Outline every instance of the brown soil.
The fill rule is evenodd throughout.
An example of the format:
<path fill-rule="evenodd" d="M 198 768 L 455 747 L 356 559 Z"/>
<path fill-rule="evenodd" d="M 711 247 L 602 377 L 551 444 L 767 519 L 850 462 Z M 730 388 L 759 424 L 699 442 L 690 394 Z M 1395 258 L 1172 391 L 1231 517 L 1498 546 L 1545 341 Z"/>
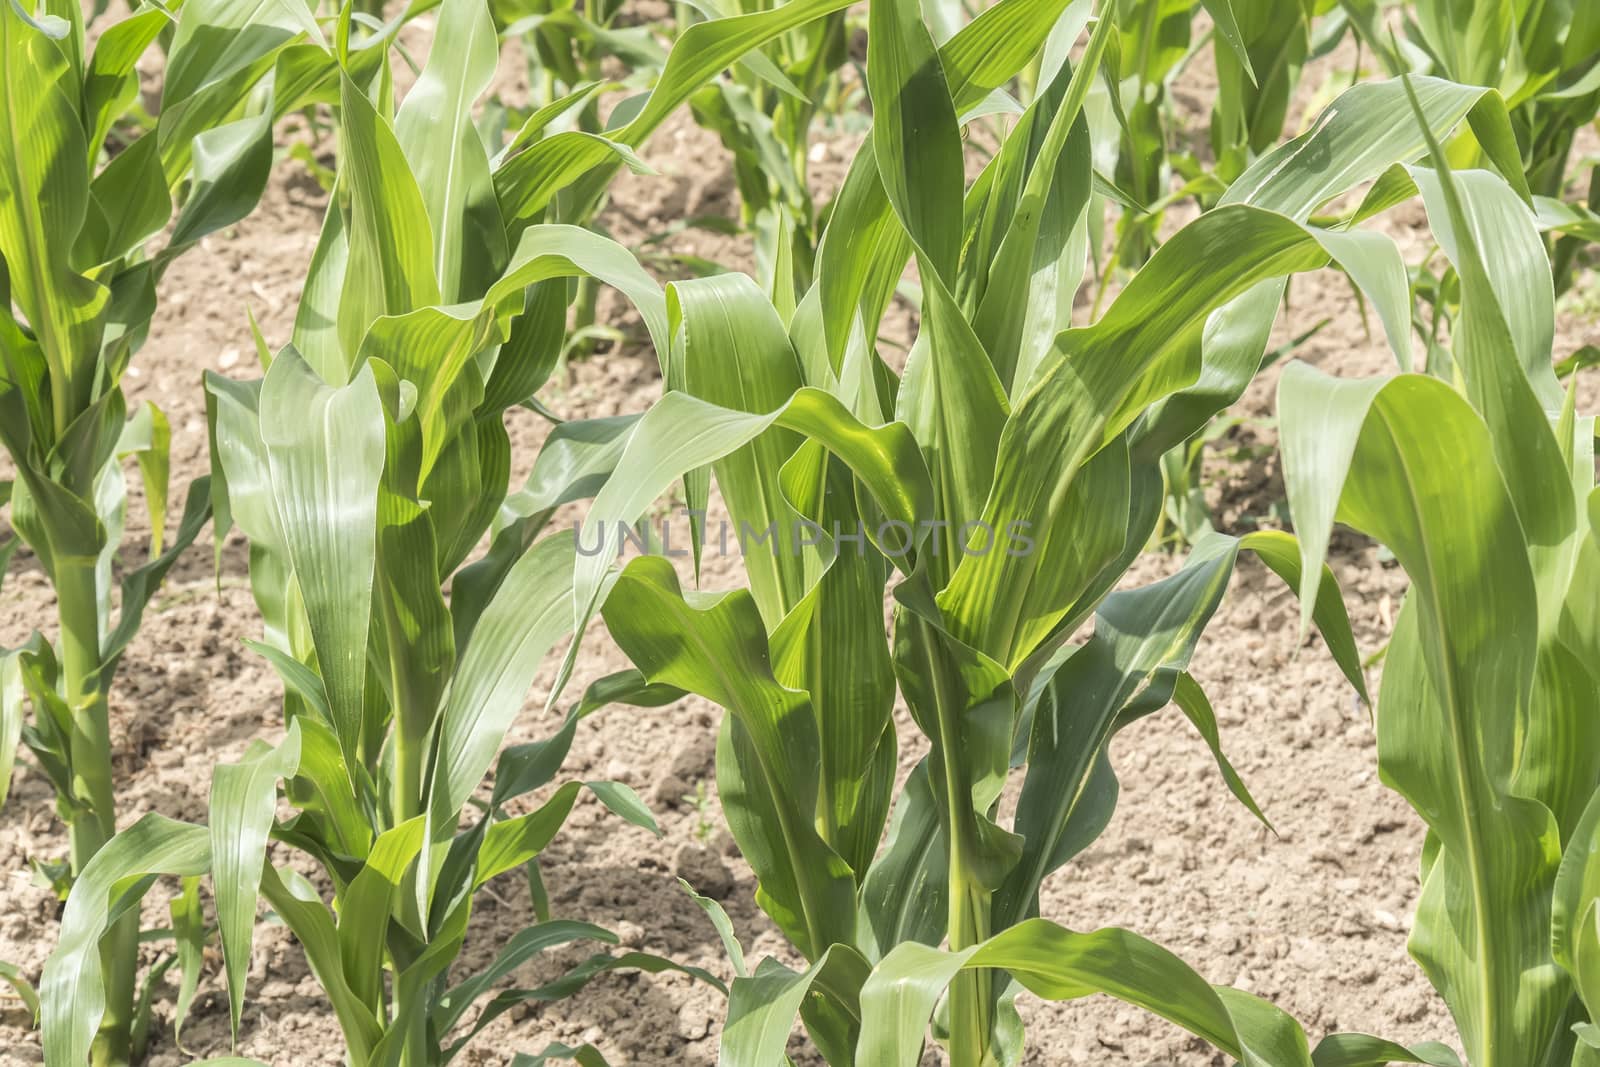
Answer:
<path fill-rule="evenodd" d="M 1450 1017 L 1404 949 L 1416 902 L 1421 823 L 1377 778 L 1373 727 L 1316 638 L 1299 641 L 1295 600 L 1264 568 L 1246 561 L 1196 658 L 1195 673 L 1216 705 L 1227 752 L 1279 831 L 1273 836 L 1229 796 L 1206 748 L 1179 714 L 1160 714 L 1127 731 L 1113 747 L 1123 791 L 1115 819 L 1100 841 L 1047 885 L 1042 914 L 1079 930 L 1117 923 L 1163 942 L 1209 978 L 1267 996 L 1303 1022 L 1314 1039 L 1333 1029 L 1359 1029 L 1406 1041 L 1451 1038 Z M 651 803 L 665 836 L 658 841 L 583 800 L 542 861 L 555 912 L 615 929 L 625 942 L 730 976 L 717 936 L 673 878 L 679 874 L 723 901 L 750 955 L 795 959 L 753 901 L 753 880 L 722 826 L 712 767 L 718 710 L 696 699 L 658 710 L 606 709 L 583 726 L 566 772 L 628 781 Z M 249 739 L 281 737 L 280 686 L 270 669 L 239 642 L 259 632 L 246 582 L 244 540 L 235 532 L 223 548 L 219 582 L 199 546 L 174 569 L 126 658 L 111 701 L 122 825 L 149 811 L 202 821 L 213 762 L 238 758 Z M 131 401 L 155 400 L 171 419 L 174 484 L 179 487 L 207 469 L 201 370 L 257 375 L 244 312 L 251 308 L 273 347 L 285 342 L 326 198 L 297 162 L 283 161 L 258 212 L 181 260 L 163 282 L 160 314 L 126 381 Z M 554 1041 L 594 1041 L 616 1065 L 714 1064 L 723 1003 L 713 990 L 676 975 L 610 974 L 573 999 L 500 1018 L 466 1051 L 463 1063 L 501 1063 Z M 0 956 L 36 979 L 57 932 L 58 902 L 30 876 L 29 862 L 61 859 L 68 847 L 46 778 L 22 762 L 0 823 Z M 280 925 L 260 925 L 238 1053 L 280 1065 L 338 1064 L 341 1046 L 331 1011 L 294 941 Z M 1023 997 L 1031 1065 L 1218 1065 L 1224 1060 L 1172 1026 L 1104 997 L 1056 1006 Z M 631 245 L 684 215 L 738 211 L 717 140 L 682 119 L 663 129 L 644 154 L 660 173 L 621 181 L 602 223 Z M 1273 374 L 1266 375 L 1236 409 L 1247 420 L 1213 448 L 1207 473 L 1218 524 L 1236 532 L 1267 521 L 1282 495 L 1272 444 Z M 1342 278 L 1329 274 L 1297 278 L 1279 336 L 1291 337 L 1327 316 L 1333 319 L 1298 355 L 1347 376 L 1385 372 L 1392 361 L 1366 328 Z M 576 367 L 544 397 L 563 415 L 586 417 L 645 409 L 661 389 L 650 351 L 628 345 Z M 1342 536 L 1333 558 L 1364 653 L 1382 648 L 1405 581 L 1367 544 Z M 161 1067 L 230 1050 L 226 998 L 214 952 L 178 1047 L 171 1034 L 172 988 L 158 991 L 150 1062 Z M 482 893 L 459 976 L 480 968 L 532 915 L 523 886 L 511 877 Z M 53 620 L 53 595 L 31 554 L 13 559 L 0 594 L 0 644 L 11 645 Z M 0 1065 L 40 1062 L 42 1054 L 17 1001 L 0 999 Z M 686 230 L 666 247 L 748 269 L 749 250 L 724 238 Z M 573 689 L 626 663 L 597 625 L 585 638 Z M 540 715 L 555 664 L 536 683 L 510 742 L 544 737 L 556 724 Z M 544 434 L 541 420 L 521 412 L 513 417 L 518 472 L 526 470 Z M 857 139 L 845 137 L 819 149 L 819 188 L 834 188 Z M 1417 208 L 1385 220 L 1415 260 L 1426 248 L 1425 219 Z M 1557 356 L 1600 338 L 1593 316 L 1563 315 Z M 1352 58 L 1344 51 L 1305 74 L 1307 98 Z M 707 586 L 738 584 L 736 560 L 708 559 Z M 514 980 L 523 987 L 582 957 L 575 949 Z M 604 300 L 601 320 L 625 329 L 637 324 L 621 301 Z M 1173 569 L 1173 558 L 1151 555 L 1134 569 L 1141 583 Z M 129 559 L 148 532 L 138 500 L 130 502 Z M 1183 79 L 1193 99 L 1208 100 L 1208 73 L 1199 62 Z M 146 927 L 167 923 L 160 889 L 146 903 Z M 922 748 L 913 726 L 900 716 L 906 760 Z M 145 963 L 159 959 L 160 943 L 144 946 Z"/>

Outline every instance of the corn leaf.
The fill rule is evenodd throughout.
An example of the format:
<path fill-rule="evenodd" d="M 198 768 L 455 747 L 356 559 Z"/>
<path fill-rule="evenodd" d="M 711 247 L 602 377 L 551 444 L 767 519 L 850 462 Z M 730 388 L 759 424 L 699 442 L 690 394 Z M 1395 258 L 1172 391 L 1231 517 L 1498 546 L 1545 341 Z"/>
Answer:
<path fill-rule="evenodd" d="M 334 719 L 332 723 L 348 761 L 353 762 L 361 733 L 369 616 L 365 607 L 372 597 L 378 481 L 383 466 L 385 445 L 383 414 L 371 369 L 365 369 L 347 386 L 331 388 L 290 348 L 275 360 L 260 390 L 260 427 L 269 462 L 272 487 L 288 557 L 301 595 Z"/>
<path fill-rule="evenodd" d="M 1215 989 L 1170 952 L 1125 930 L 1110 928 L 1078 934 L 1042 919 L 1031 919 L 965 951 L 952 953 L 912 943 L 899 946 L 876 967 L 861 991 L 862 1033 L 858 1062 L 909 1067 L 918 1062 L 928 1021 L 943 990 L 964 968 L 1002 968 L 1034 994 L 1048 1000 L 1070 1000 L 1102 992 L 1171 1020 L 1252 1067 L 1284 1067 L 1311 1062 L 1305 1036 L 1296 1023 L 1265 1002 L 1231 990 Z"/>
<path fill-rule="evenodd" d="M 214 770 L 210 798 L 211 866 L 229 996 L 232 1033 L 236 1041 L 252 947 L 261 870 L 266 861 L 266 845 L 276 808 L 278 780 L 294 776 L 300 761 L 300 736 L 298 724 L 291 724 L 283 742 L 275 748 L 257 740 L 239 763 L 218 765 Z"/>
<path fill-rule="evenodd" d="M 76 1067 L 88 1059 L 90 1043 L 107 1004 L 98 942 L 118 911 L 137 904 L 155 875 L 191 876 L 204 873 L 210 862 L 210 844 L 207 830 L 150 812 L 102 848 L 82 870 L 62 915 L 60 938 L 44 969 L 40 990 L 46 1062 L 50 1067 Z"/>

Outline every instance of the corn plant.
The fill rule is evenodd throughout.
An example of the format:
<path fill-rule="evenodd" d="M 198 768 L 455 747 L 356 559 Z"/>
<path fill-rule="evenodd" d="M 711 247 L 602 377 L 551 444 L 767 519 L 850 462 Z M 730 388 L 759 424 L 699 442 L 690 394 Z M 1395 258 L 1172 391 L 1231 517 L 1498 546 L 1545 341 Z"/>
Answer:
<path fill-rule="evenodd" d="M 1345 21 L 1339 14 L 1317 22 L 1337 7 L 1331 0 L 1206 0 L 1179 4 L 1168 0 L 1119 0 L 1114 14 L 1120 28 L 1112 43 L 1106 88 L 1117 139 L 1114 171 L 1108 176 L 1125 209 L 1118 217 L 1115 265 L 1138 266 L 1155 247 L 1165 208 L 1191 196 L 1205 208 L 1214 205 L 1223 191 L 1256 157 L 1280 141 L 1305 63 L 1332 50 L 1344 33 Z M 1208 42 L 1212 47 L 1218 85 L 1209 122 L 1210 161 L 1177 149 L 1169 83 Z M 1193 19 L 1202 7 L 1214 23 L 1208 39 L 1193 36 Z"/>
<path fill-rule="evenodd" d="M 1462 292 L 1444 373 L 1339 381 L 1297 364 L 1287 369 L 1279 393 L 1286 480 L 1306 566 L 1320 563 L 1335 519 L 1388 545 L 1412 582 L 1385 657 L 1376 718 L 1380 776 L 1410 802 L 1429 826 L 1411 951 L 1452 1012 L 1465 1061 L 1474 1066 L 1600 1064 L 1600 970 L 1600 745 L 1597 740 L 1600 646 L 1600 495 L 1595 491 L 1594 420 L 1577 412 L 1575 383 L 1564 396 L 1550 365 L 1554 324 L 1552 271 L 1526 193 L 1481 170 L 1451 171 L 1435 141 L 1431 166 L 1396 172 L 1390 181 L 1419 187 Z"/>
<path fill-rule="evenodd" d="M 206 480 L 190 485 L 174 539 L 167 541 L 169 426 L 152 403 L 130 413 L 119 383 L 155 312 L 156 285 L 171 262 L 207 234 L 242 219 L 260 196 L 271 164 L 273 118 L 315 96 L 322 73 L 306 40 L 319 34 L 308 10 L 294 2 L 258 11 L 212 0 L 195 0 L 176 15 L 160 4 L 141 4 L 87 46 L 81 5 L 54 1 L 32 15 L 19 3 L 0 9 L 0 45 L 8 106 L 0 125 L 0 239 L 5 297 L 0 303 L 0 438 L 17 472 L 9 491 L 11 525 L 40 561 L 56 593 L 58 632 L 54 643 L 38 633 L 21 648 L 0 654 L 0 800 L 4 796 L 19 739 L 51 782 L 72 843 L 69 866 L 58 878 L 63 891 L 116 830 L 108 693 L 150 596 L 211 515 Z M 131 913 L 118 922 L 106 948 L 108 1006 L 94 1053 L 96 1063 L 126 1062 L 131 1050 L 139 918 Z M 164 32 L 171 35 L 159 119 L 119 148 L 123 134 L 112 135 L 139 88 L 134 64 Z M 122 576 L 120 606 L 113 623 L 113 568 L 122 545 L 125 516 L 124 459 L 137 458 L 151 529 L 146 560 Z M 146 246 L 171 222 L 166 245 L 152 255 Z"/>
<path fill-rule="evenodd" d="M 46 967 L 41 998 L 47 1063 L 81 1064 L 110 1005 L 109 923 L 129 911 L 160 874 L 186 879 L 173 924 L 184 969 L 180 1009 L 198 977 L 199 878 L 210 874 L 234 1033 L 240 1024 L 258 898 L 264 898 L 300 941 L 331 1002 L 353 1064 L 444 1064 L 474 1033 L 517 1002 L 554 999 L 608 968 L 669 966 L 643 953 L 599 954 L 551 986 L 495 996 L 462 1031 L 458 1025 L 500 978 L 534 954 L 575 939 L 615 940 L 589 923 L 542 922 L 512 940 L 485 972 L 450 983 L 477 889 L 498 874 L 525 868 L 538 912 L 544 912 L 535 859 L 586 786 L 623 818 L 654 826 L 639 799 L 616 783 L 563 782 L 539 808 L 518 815 L 507 805 L 553 780 L 581 718 L 601 702 L 622 698 L 649 704 L 673 696 L 630 673 L 598 682 L 547 741 L 497 752 L 544 657 L 586 622 L 571 611 L 576 554 L 571 533 L 540 537 L 557 506 L 591 494 L 613 469 L 634 419 L 565 423 L 553 430 L 523 491 L 507 497 L 510 450 L 503 414 L 538 391 L 561 349 L 571 278 L 592 277 L 618 288 L 635 303 L 660 351 L 666 351 L 666 297 L 626 250 L 595 234 L 545 219 L 559 193 L 590 203 L 631 150 L 707 76 L 826 4 L 797 5 L 731 26 L 710 22 L 691 32 L 630 124 L 607 138 L 574 130 L 547 135 L 537 114 L 515 134 L 496 165 L 469 120 L 497 62 L 495 30 L 484 0 L 446 0 L 426 69 L 396 111 L 387 52 L 404 16 L 376 27 L 343 9 L 330 50 L 317 48 L 335 83 L 341 155 L 334 197 L 311 263 L 291 342 L 273 356 L 257 338 L 265 376 L 254 383 L 206 377 L 214 469 L 208 492 L 219 537 L 235 525 L 250 538 L 250 585 L 264 625 L 256 649 L 284 680 L 285 739 L 253 744 L 241 762 L 215 769 L 208 827 L 148 814 L 86 862 L 63 913 L 61 941 Z M 265 859 L 269 838 L 294 848 L 320 869 L 321 885 Z M 485 801 L 473 795 L 492 765 L 496 780 Z M 294 815 L 275 819 L 280 787 Z M 487 533 L 489 550 L 469 564 L 467 557 Z M 484 814 L 463 827 L 469 803 Z"/>
<path fill-rule="evenodd" d="M 1345 3 L 1353 24 L 1393 74 L 1407 70 L 1432 72 L 1463 83 L 1496 87 L 1507 99 L 1523 154 L 1525 171 L 1544 227 L 1569 237 L 1553 244 L 1555 284 L 1559 293 L 1570 287 L 1575 255 L 1594 239 L 1591 211 L 1597 204 L 1593 190 L 1568 190 L 1574 179 L 1572 154 L 1575 137 L 1600 114 L 1600 15 L 1591 4 L 1567 2 L 1528 5 L 1494 0 L 1463 7 L 1438 0 L 1419 0 L 1403 7 L 1404 45 L 1399 45 L 1384 31 L 1373 0 Z M 1576 193 L 1579 198 L 1588 193 L 1588 204 L 1563 204 Z"/>
<path fill-rule="evenodd" d="M 830 1064 L 917 1064 L 930 1020 L 954 1065 L 1017 1062 L 1023 1036 L 1014 1001 L 1021 989 L 1059 1000 L 1104 991 L 1176 1021 L 1247 1064 L 1311 1063 L 1304 1032 L 1264 1000 L 1209 985 L 1170 953 L 1126 930 L 1076 933 L 1038 916 L 1040 886 L 1106 826 L 1117 792 L 1106 749 L 1117 729 L 1175 702 L 1213 748 L 1231 790 L 1255 807 L 1221 753 L 1212 709 L 1186 665 L 1240 551 L 1251 551 L 1304 592 L 1339 664 L 1359 689 L 1360 665 L 1328 571 L 1302 568 L 1288 534 L 1206 538 L 1175 577 L 1145 588 L 1111 592 L 1150 537 L 1161 509 L 1160 456 L 1237 397 L 1261 364 L 1287 275 L 1337 261 L 1379 301 L 1390 334 L 1405 337 L 1405 272 L 1392 241 L 1364 230 L 1310 225 L 1316 208 L 1423 151 L 1398 82 L 1361 86 L 1345 94 L 1310 134 L 1260 159 L 1210 211 L 1161 247 L 1096 324 L 1071 329 L 1071 297 L 1084 273 L 1083 214 L 1092 182 L 1082 104 L 1113 27 L 1101 19 L 1076 65 L 1063 65 L 971 188 L 965 185 L 957 117 L 1030 61 L 1066 5 L 1003 0 L 937 48 L 913 5 L 883 1 L 870 8 L 867 75 L 876 119 L 824 231 L 816 283 L 789 316 L 747 277 L 729 275 L 669 285 L 671 392 L 639 422 L 581 531 L 576 615 L 603 598 L 609 632 L 651 682 L 695 692 L 724 707 L 716 771 L 726 821 L 758 880 L 757 901 L 811 965 L 800 973 L 769 959 L 733 983 L 722 1062 L 779 1065 L 795 1013 Z M 686 593 L 666 559 L 632 561 L 606 593 L 609 562 L 630 518 L 682 473 L 693 517 L 701 517 L 714 473 L 735 529 L 696 529 L 696 551 L 741 537 L 750 590 Z M 1447 132 L 1468 121 L 1489 155 L 1520 175 L 1504 104 L 1492 92 L 1428 80 L 1421 95 L 1430 130 Z M 903 373 L 895 376 L 867 342 L 908 259 L 921 277 L 923 322 Z M 1423 1056 L 1363 1035 L 1335 1035 L 1318 1048 L 1317 1064 L 1374 1064 Z M 896 797 L 897 741 L 890 714 L 901 698 L 931 747 Z M 1002 826 L 998 804 L 1015 771 L 1022 782 L 1015 817 Z M 1382 197 L 1362 203 L 1361 219 L 1396 202 Z M 893 627 L 882 616 L 886 587 L 893 593 Z M 1092 619 L 1092 638 L 1068 643 Z"/>
<path fill-rule="evenodd" d="M 690 99 L 695 121 L 716 133 L 732 154 L 733 170 L 740 197 L 740 222 L 755 234 L 761 279 L 779 294 L 803 290 L 810 285 L 819 221 L 809 182 L 810 137 L 816 117 L 840 112 L 842 91 L 836 74 L 848 59 L 846 14 L 839 10 L 780 37 L 765 51 L 751 51 L 727 75 L 708 84 Z M 765 3 L 699 3 L 692 5 L 708 16 L 761 11 Z"/>

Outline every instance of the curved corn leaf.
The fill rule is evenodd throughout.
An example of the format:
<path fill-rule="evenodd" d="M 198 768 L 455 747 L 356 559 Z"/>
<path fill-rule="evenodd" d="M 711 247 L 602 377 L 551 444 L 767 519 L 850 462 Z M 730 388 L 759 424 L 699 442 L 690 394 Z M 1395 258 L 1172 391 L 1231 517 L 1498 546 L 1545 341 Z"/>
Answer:
<path fill-rule="evenodd" d="M 488 967 L 469 978 L 453 986 L 439 998 L 430 1015 L 430 1024 L 439 1034 L 449 1033 L 478 999 L 502 978 L 520 968 L 528 961 L 554 948 L 579 940 L 591 940 L 614 945 L 618 943 L 616 935 L 596 925 L 569 920 L 554 920 L 524 928 L 511 936 Z"/>
<path fill-rule="evenodd" d="M 351 988 L 344 975 L 337 929 L 333 917 L 313 886 L 291 868 L 277 869 L 266 863 L 261 872 L 261 892 L 277 915 L 294 934 L 306 954 L 307 963 L 332 1005 L 339 1022 L 348 1052 L 355 1062 L 368 1062 L 372 1051 L 382 1038 L 382 1028 L 369 1009 Z"/>
<path fill-rule="evenodd" d="M 669 563 L 657 556 L 632 561 L 609 592 L 603 611 L 613 638 L 652 683 L 665 684 L 702 695 L 730 712 L 719 745 L 719 786 L 730 827 L 758 878 L 758 901 L 803 953 L 820 955 L 831 944 L 851 941 L 854 885 L 848 864 L 820 837 L 813 822 L 817 806 L 815 767 L 819 758 L 817 730 L 808 694 L 782 687 L 772 675 L 761 621 L 750 596 L 738 590 L 713 598 L 686 598 Z M 731 749 L 732 759 L 722 759 L 723 749 Z"/>
<path fill-rule="evenodd" d="M 1070 1000 L 1102 992 L 1170 1020 L 1240 1060 L 1247 1067 L 1289 1067 L 1312 1062 L 1305 1037 L 1298 1024 L 1267 1002 L 1230 989 L 1213 987 L 1170 952 L 1128 931 L 1110 928 L 1079 934 L 1042 919 L 1031 919 L 962 952 L 951 953 L 909 942 L 885 956 L 861 990 L 862 1029 L 857 1062 L 910 1067 L 918 1062 L 928 1021 L 945 987 L 964 969 L 1003 968 L 1033 994 L 1049 1000 Z"/>
<path fill-rule="evenodd" d="M 33 1025 L 37 1025 L 40 1012 L 40 1006 L 37 992 L 18 967 L 5 961 L 0 961 L 0 980 L 6 983 L 21 1002 L 29 1014 Z"/>
<path fill-rule="evenodd" d="M 790 1062 L 784 1052 L 795 1017 L 810 1005 L 823 1004 L 842 1012 L 856 1025 L 840 1037 L 855 1038 L 860 1022 L 859 991 L 869 969 L 866 960 L 846 944 L 834 944 L 806 972 L 796 972 L 771 959 L 764 959 L 753 975 L 737 978 L 730 991 L 729 1008 L 720 1043 L 718 1063 L 724 1067 L 782 1067 Z M 817 1028 L 812 1030 L 829 1063 L 846 1064 L 853 1061 L 853 1042 L 829 1047 Z"/>
<path fill-rule="evenodd" d="M 1434 1067 L 1463 1067 L 1460 1058 L 1447 1047 L 1434 1042 L 1427 1042 L 1412 1048 L 1407 1048 L 1386 1040 L 1362 1034 L 1332 1034 L 1322 1040 L 1314 1050 L 1312 1056 L 1314 1067 L 1381 1067 L 1396 1063 L 1413 1063 L 1428 1064 Z"/>
<path fill-rule="evenodd" d="M 617 467 L 627 476 L 611 478 L 599 492 L 578 536 L 581 557 L 574 580 L 575 619 L 582 625 L 598 603 L 601 583 L 624 538 L 623 528 L 684 473 L 714 462 L 775 426 L 815 439 L 848 465 L 888 518 L 900 523 L 919 540 L 932 506 L 932 489 L 915 444 L 905 427 L 897 424 L 874 428 L 861 425 L 831 394 L 807 387 L 794 393 L 780 409 L 761 415 L 719 408 L 680 392 L 670 392 L 637 423 Z M 678 432 L 685 424 L 695 427 L 691 436 Z"/>
<path fill-rule="evenodd" d="M 150 813 L 103 846 L 81 871 L 63 912 L 58 943 L 45 965 L 40 990 L 46 1063 L 51 1067 L 76 1067 L 88 1059 L 90 1044 L 107 1004 L 98 942 L 118 913 L 136 905 L 157 875 L 190 876 L 204 873 L 211 862 L 208 830 Z"/>
<path fill-rule="evenodd" d="M 1434 835 L 1411 949 L 1452 1007 L 1470 1062 L 1492 1064 L 1550 1033 L 1564 1010 L 1563 986 L 1548 966 L 1549 894 L 1559 860 L 1560 836 L 1549 807 L 1512 789 L 1535 676 L 1539 611 L 1528 548 L 1494 455 L 1489 428 L 1461 396 L 1438 380 L 1415 376 L 1341 383 L 1293 363 L 1280 383 L 1286 479 L 1293 508 L 1303 530 L 1302 559 L 1321 563 L 1305 546 L 1337 517 L 1389 544 L 1414 582 L 1387 654 L 1378 718 L 1380 767 L 1386 780 L 1422 812 Z"/>
<path fill-rule="evenodd" d="M 1596 791 L 1570 837 L 1554 888 L 1552 923 L 1553 958 L 1573 979 L 1576 989 L 1592 1020 L 1600 1006 L 1600 791 Z"/>
<path fill-rule="evenodd" d="M 435 274 L 434 244 L 426 202 L 392 128 L 347 74 L 341 81 L 342 132 L 347 141 L 341 180 L 348 183 L 351 204 L 348 235 L 348 255 L 338 307 L 337 326 L 340 346 L 347 358 L 357 352 L 368 327 L 383 315 L 397 315 L 440 303 L 441 290 Z"/>
<path fill-rule="evenodd" d="M 440 715 L 428 810 L 430 846 L 452 830 L 461 810 L 489 767 L 543 660 L 557 642 L 572 632 L 571 606 L 574 541 L 565 533 L 538 542 L 513 566 L 482 613 L 459 660 L 455 678 Z M 559 683 L 549 697 L 553 701 L 560 688 Z"/>

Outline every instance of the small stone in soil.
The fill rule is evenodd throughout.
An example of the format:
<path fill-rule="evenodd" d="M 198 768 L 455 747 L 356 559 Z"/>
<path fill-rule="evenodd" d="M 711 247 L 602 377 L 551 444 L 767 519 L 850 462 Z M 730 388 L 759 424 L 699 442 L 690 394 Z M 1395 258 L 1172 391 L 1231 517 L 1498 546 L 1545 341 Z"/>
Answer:
<path fill-rule="evenodd" d="M 684 845 L 674 854 L 673 873 L 688 882 L 698 892 L 714 899 L 723 899 L 731 892 L 734 882 L 732 874 L 713 850 L 693 845 Z"/>

